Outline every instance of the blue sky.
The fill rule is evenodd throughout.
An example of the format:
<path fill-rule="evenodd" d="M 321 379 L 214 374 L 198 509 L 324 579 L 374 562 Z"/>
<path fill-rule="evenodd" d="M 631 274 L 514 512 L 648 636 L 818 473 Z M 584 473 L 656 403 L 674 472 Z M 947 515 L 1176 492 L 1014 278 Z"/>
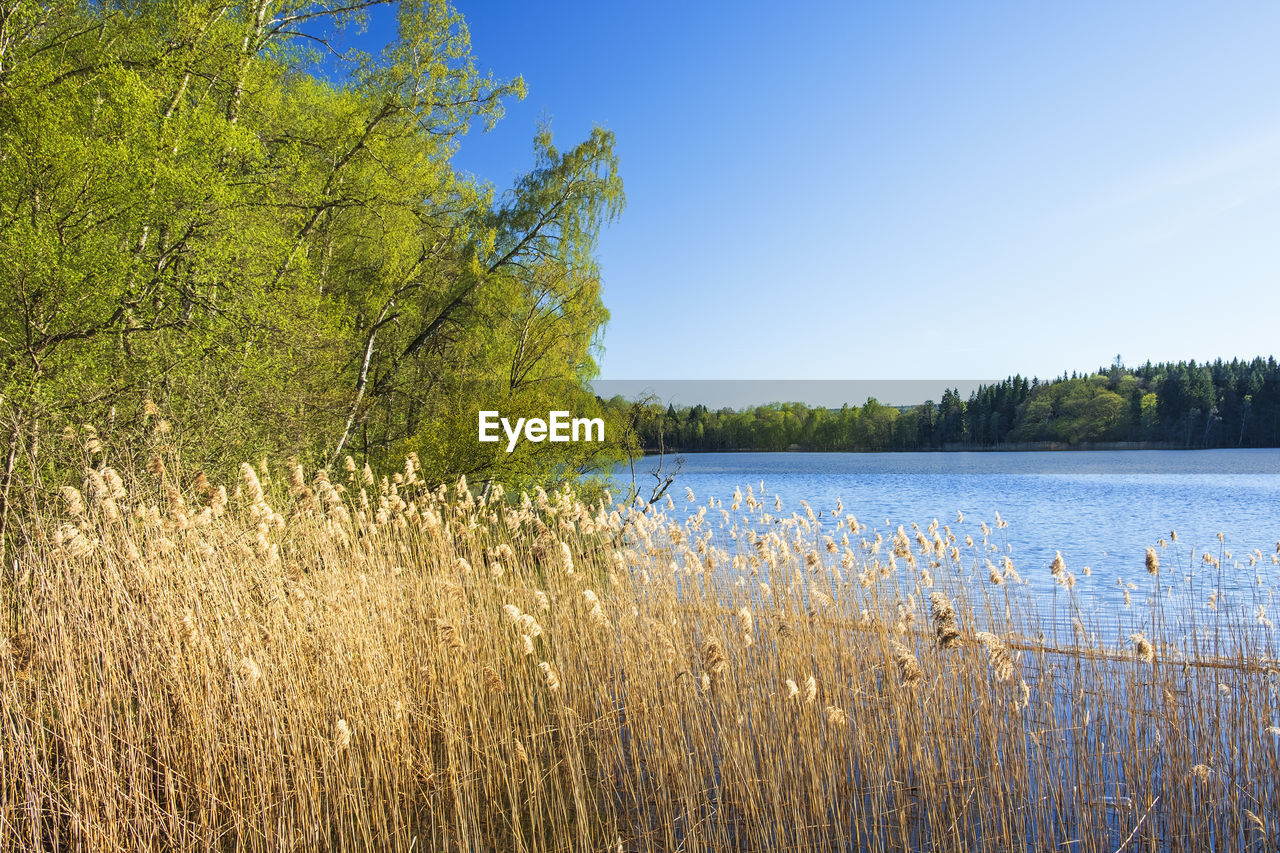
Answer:
<path fill-rule="evenodd" d="M 492 133 L 469 135 L 455 163 L 503 189 L 531 164 L 533 134 L 540 119 L 549 117 L 560 147 L 570 147 L 597 123 L 614 131 L 629 206 L 601 238 L 599 254 L 610 312 L 601 365 L 604 378 L 912 379 L 989 378 L 1093 369 L 1121 354 L 1127 362 L 1273 354 L 1280 323 L 1280 3 L 834 3 L 506 2 L 462 0 L 478 62 L 501 79 L 523 74 L 529 91 Z M 378 15 L 368 36 L 382 36 L 390 19 Z"/>

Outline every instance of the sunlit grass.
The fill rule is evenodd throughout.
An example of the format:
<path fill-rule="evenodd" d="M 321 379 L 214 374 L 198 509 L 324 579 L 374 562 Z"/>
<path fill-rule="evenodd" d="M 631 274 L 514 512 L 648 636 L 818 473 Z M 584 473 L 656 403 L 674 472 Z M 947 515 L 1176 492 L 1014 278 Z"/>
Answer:
<path fill-rule="evenodd" d="M 1075 597 L 1079 579 L 1063 564 L 1015 567 L 999 547 L 1000 519 L 874 531 L 837 509 L 787 511 L 776 496 L 739 491 L 729 509 L 688 496 L 686 514 L 669 501 L 641 512 L 581 503 L 570 491 L 511 497 L 420 483 L 414 459 L 391 481 L 350 464 L 338 475 L 244 464 L 238 483 L 216 485 L 156 459 L 150 474 L 127 483 L 108 468 L 89 470 L 80 488 L 65 487 L 6 571 L 2 601 L 9 619 L 0 650 L 0 849 L 753 850 L 1262 850 L 1277 844 L 1280 813 L 1276 647 L 1265 613 L 1269 584 L 1244 606 L 1214 611 L 1182 576 L 1198 558 L 1175 545 L 1135 556 L 1133 606 L 1091 613 Z M 1041 639 L 1045 623 L 1072 624 L 1071 638 Z M 1053 581 L 1052 598 L 1023 581 L 1033 574 Z"/>

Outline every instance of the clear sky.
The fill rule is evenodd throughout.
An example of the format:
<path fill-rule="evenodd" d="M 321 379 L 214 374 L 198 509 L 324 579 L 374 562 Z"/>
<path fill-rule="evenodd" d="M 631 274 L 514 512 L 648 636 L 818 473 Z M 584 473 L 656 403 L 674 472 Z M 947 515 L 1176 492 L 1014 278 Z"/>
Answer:
<path fill-rule="evenodd" d="M 861 2 L 735 3 L 510 2 L 462 0 L 478 62 L 503 79 L 523 74 L 530 92 L 492 132 L 467 137 L 456 164 L 503 189 L 532 164 L 532 137 L 540 118 L 550 118 L 559 146 L 568 148 L 598 123 L 614 131 L 629 205 L 599 244 L 609 311 L 601 365 L 604 378 L 915 379 L 1050 376 L 1107 365 L 1118 352 L 1128 362 L 1280 354 L 1280 3 L 915 3 Z M 368 35 L 377 37 L 390 20 L 380 15 Z"/>

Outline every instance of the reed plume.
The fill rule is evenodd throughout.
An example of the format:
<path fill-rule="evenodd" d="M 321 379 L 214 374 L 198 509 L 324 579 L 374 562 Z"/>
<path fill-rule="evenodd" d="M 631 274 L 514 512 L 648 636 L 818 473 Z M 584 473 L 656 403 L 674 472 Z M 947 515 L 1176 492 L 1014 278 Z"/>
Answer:
<path fill-rule="evenodd" d="M 923 672 L 916 657 L 907 647 L 896 641 L 891 641 L 891 648 L 900 677 L 904 683 L 915 684 L 923 678 Z"/>
<path fill-rule="evenodd" d="M 1011 682 L 1017 673 L 1017 664 L 1005 643 L 998 636 L 982 630 L 974 633 L 974 638 L 984 647 L 997 680 L 1001 682 Z"/>
<path fill-rule="evenodd" d="M 958 627 L 956 610 L 947 595 L 940 591 L 935 591 L 930 594 L 931 616 L 935 640 L 940 648 L 948 648 L 955 644 L 960 638 Z"/>
<path fill-rule="evenodd" d="M 663 850 L 694 849 L 887 850 L 1073 848 L 1083 851 L 1135 850 L 1129 834 L 1160 851 L 1266 848 L 1278 818 L 1271 785 L 1280 738 L 1272 692 L 1280 658 L 1267 614 L 1274 576 L 1221 588 L 1184 544 L 1158 556 L 1192 578 L 1172 585 L 1157 574 L 1101 592 L 1082 569 L 1079 596 L 1041 596 L 1045 583 L 1023 581 L 996 546 L 940 524 L 871 526 L 819 514 L 772 515 L 762 489 L 735 498 L 740 516 L 716 516 L 714 497 L 679 518 L 659 503 L 641 510 L 581 499 L 565 487 L 521 495 L 433 481 L 416 458 L 379 480 L 352 461 L 341 484 L 290 463 L 272 486 L 269 466 L 244 463 L 231 490 L 167 457 L 161 480 L 90 467 L 31 524 L 0 578 L 0 598 L 10 619 L 0 633 L 0 849 L 282 850 L 308 844 L 340 849 Z M 1055 583 L 1072 578 L 1058 554 Z M 1052 638 L 1066 624 L 1075 641 Z"/>

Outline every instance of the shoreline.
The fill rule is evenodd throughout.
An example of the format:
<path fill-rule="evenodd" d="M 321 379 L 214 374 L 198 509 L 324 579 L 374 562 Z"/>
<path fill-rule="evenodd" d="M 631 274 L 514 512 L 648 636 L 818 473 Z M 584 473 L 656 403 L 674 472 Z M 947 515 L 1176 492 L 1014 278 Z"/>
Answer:
<path fill-rule="evenodd" d="M 643 448 L 642 455 L 686 455 L 724 453 L 761 453 L 844 454 L 914 454 L 1061 452 L 1136 451 L 1175 451 L 1260 450 L 1277 449 L 1273 447 L 1193 447 L 1156 442 L 1111 442 L 1071 444 L 1064 442 L 1022 442 L 992 446 L 970 445 L 949 445 L 942 447 L 873 450 L 865 449 L 818 449 L 795 445 L 782 449 L 728 448 L 689 449 L 673 448 Z"/>

